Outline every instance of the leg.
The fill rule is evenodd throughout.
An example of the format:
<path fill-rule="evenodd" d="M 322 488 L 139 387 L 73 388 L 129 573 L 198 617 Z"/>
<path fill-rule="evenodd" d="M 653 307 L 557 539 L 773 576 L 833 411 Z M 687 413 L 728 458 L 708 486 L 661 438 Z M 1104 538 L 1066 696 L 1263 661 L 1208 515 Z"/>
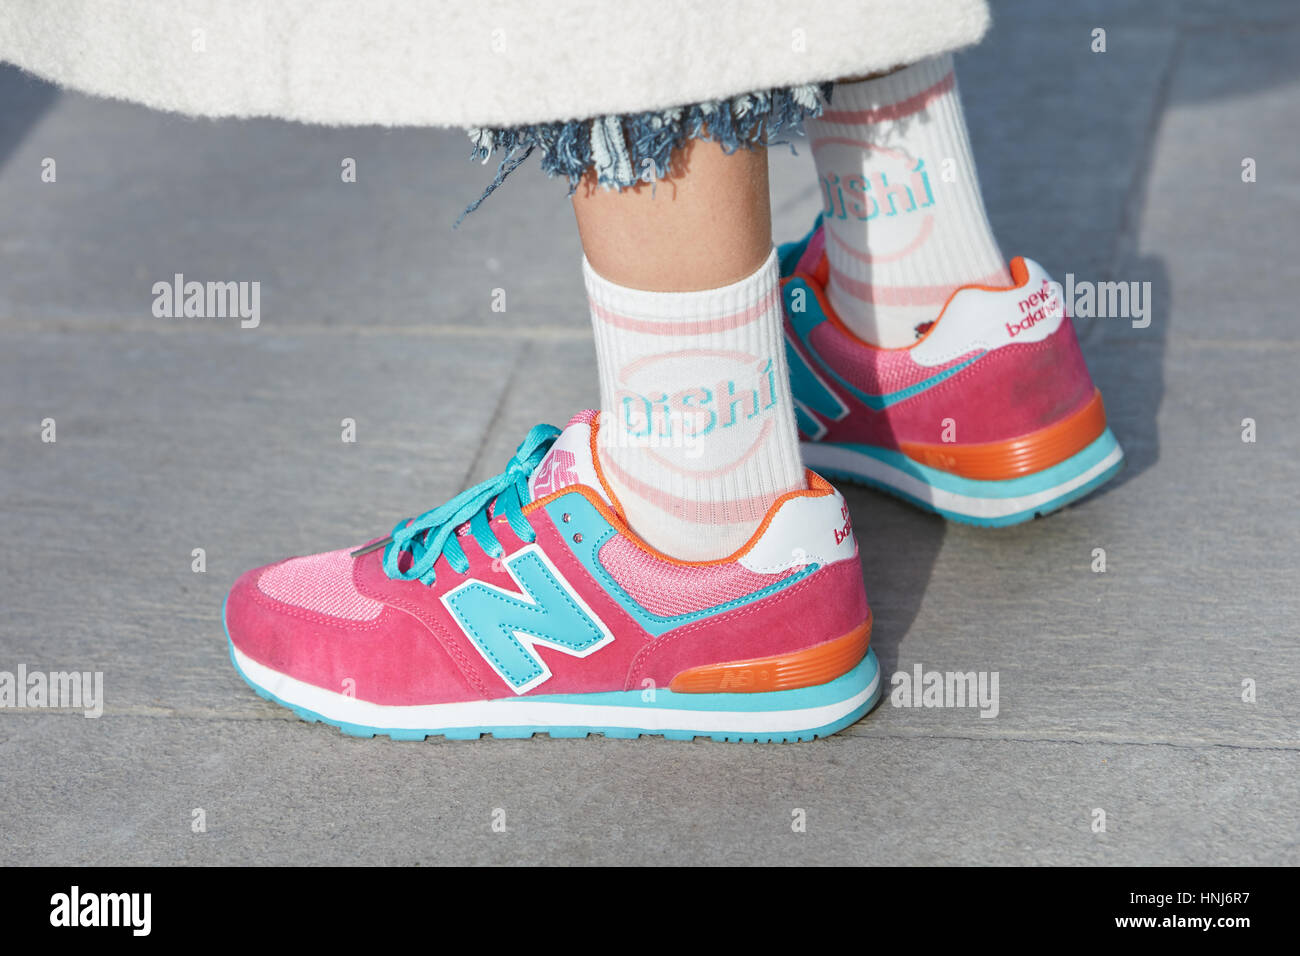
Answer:
<path fill-rule="evenodd" d="M 658 189 L 583 190 L 575 199 L 599 362 L 603 410 L 578 413 L 563 430 L 540 424 L 530 431 L 501 472 L 365 546 L 276 563 L 241 576 L 225 606 L 233 661 L 252 686 L 310 720 L 324 720 L 355 734 L 401 738 L 609 734 L 758 741 L 806 740 L 831 733 L 863 716 L 881 697 L 879 668 L 869 648 L 871 618 L 846 503 L 826 481 L 806 474 L 800 463 L 783 339 L 777 256 L 771 247 L 765 153 L 686 141 Z"/>
<path fill-rule="evenodd" d="M 795 393 L 806 463 L 819 473 L 873 484 L 954 520 L 983 525 L 1013 525 L 1049 513 L 1085 495 L 1117 473 L 1123 458 L 1063 307 L 1063 295 L 1040 265 L 1022 257 L 1005 264 L 985 215 L 950 56 L 942 56 L 881 76 L 835 85 L 829 110 L 807 124 L 822 194 L 821 222 L 804 242 L 782 248 L 792 334 Z"/>
<path fill-rule="evenodd" d="M 829 110 L 807 124 L 821 189 L 830 273 L 827 293 L 839 316 L 860 338 L 887 349 L 911 346 L 956 288 L 967 284 L 1008 285 L 1010 276 L 985 214 L 950 55 L 917 63 L 885 75 L 836 84 Z"/>
<path fill-rule="evenodd" d="M 782 341 L 777 268 L 771 244 L 766 152 L 760 148 L 726 153 L 715 143 L 692 140 L 675 159 L 673 179 L 616 192 L 585 184 L 572 200 L 586 257 L 585 271 L 596 336 L 602 397 L 601 464 L 632 528 L 648 542 L 673 557 L 709 561 L 731 554 L 746 542 L 778 496 L 804 487 Z"/>
<path fill-rule="evenodd" d="M 713 142 L 691 141 L 679 153 L 675 178 L 619 191 L 598 188 L 590 173 L 572 200 L 586 260 L 600 277 L 631 288 L 657 292 L 690 292 L 718 288 L 740 280 L 758 270 L 772 249 L 767 157 L 765 149 L 741 149 L 729 155 Z"/>

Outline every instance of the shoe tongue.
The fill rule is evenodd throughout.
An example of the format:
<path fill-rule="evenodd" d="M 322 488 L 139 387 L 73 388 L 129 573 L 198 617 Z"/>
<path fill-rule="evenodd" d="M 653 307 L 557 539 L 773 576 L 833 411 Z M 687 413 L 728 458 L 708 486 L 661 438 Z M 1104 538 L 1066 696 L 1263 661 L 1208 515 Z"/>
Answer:
<path fill-rule="evenodd" d="M 613 509 L 613 504 L 597 470 L 593 455 L 594 432 L 597 427 L 597 413 L 588 409 L 574 416 L 553 443 L 549 452 L 534 471 L 529 480 L 530 500 L 536 500 L 573 485 L 584 485 L 592 489 Z"/>

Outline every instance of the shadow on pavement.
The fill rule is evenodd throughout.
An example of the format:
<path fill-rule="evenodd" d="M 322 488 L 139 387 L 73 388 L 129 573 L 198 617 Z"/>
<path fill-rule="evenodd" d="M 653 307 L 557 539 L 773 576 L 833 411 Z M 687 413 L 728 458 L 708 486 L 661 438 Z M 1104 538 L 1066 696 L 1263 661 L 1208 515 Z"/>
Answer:
<path fill-rule="evenodd" d="M 39 80 L 15 67 L 0 63 L 0 102 L 5 106 L 0 111 L 0 166 L 4 165 L 17 147 L 22 143 L 29 131 L 52 106 L 61 94 L 57 87 Z"/>

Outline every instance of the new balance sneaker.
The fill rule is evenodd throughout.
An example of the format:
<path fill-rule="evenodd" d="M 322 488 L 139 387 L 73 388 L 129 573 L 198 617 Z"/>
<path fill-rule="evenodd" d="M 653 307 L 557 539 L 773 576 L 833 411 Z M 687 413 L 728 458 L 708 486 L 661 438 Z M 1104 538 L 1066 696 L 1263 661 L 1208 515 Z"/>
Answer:
<path fill-rule="evenodd" d="M 1019 257 L 1010 262 L 1011 288 L 969 286 L 956 290 L 918 340 L 907 348 L 879 349 L 857 338 L 834 313 L 825 292 L 828 269 L 820 218 L 806 239 L 780 247 L 787 351 L 805 464 L 822 474 L 872 485 L 952 520 L 984 526 L 1014 525 L 1053 511 L 1085 495 L 1117 474 L 1124 455 L 1108 426 L 1100 392 L 1094 386 L 1057 288 L 1038 263 Z"/>
<path fill-rule="evenodd" d="M 586 411 L 561 431 L 541 424 L 530 432 L 503 472 L 362 548 L 294 558 L 246 573 L 235 583 L 224 610 L 231 657 L 238 671 L 257 692 L 311 721 L 325 721 L 350 734 L 412 739 L 435 735 L 456 738 L 643 734 L 736 741 L 798 741 L 831 734 L 861 718 L 880 698 L 880 682 L 855 538 L 843 498 L 823 479 L 809 472 L 809 488 L 780 497 L 746 546 L 720 562 L 683 563 L 655 551 L 628 529 L 600 472 L 595 449 L 599 416 Z"/>

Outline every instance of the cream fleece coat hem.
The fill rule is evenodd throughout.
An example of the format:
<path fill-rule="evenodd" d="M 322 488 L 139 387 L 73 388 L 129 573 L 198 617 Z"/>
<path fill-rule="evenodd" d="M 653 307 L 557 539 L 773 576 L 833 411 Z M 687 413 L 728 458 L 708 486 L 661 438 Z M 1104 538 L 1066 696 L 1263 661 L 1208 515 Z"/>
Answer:
<path fill-rule="evenodd" d="M 990 22 L 985 0 L 660 0 L 654 3 L 607 0 L 461 0 L 3 0 L 0 4 L 0 58 L 67 88 L 193 116 L 270 117 L 327 125 L 438 126 L 509 126 L 662 109 L 764 89 L 819 82 L 884 70 L 978 42 Z"/>

